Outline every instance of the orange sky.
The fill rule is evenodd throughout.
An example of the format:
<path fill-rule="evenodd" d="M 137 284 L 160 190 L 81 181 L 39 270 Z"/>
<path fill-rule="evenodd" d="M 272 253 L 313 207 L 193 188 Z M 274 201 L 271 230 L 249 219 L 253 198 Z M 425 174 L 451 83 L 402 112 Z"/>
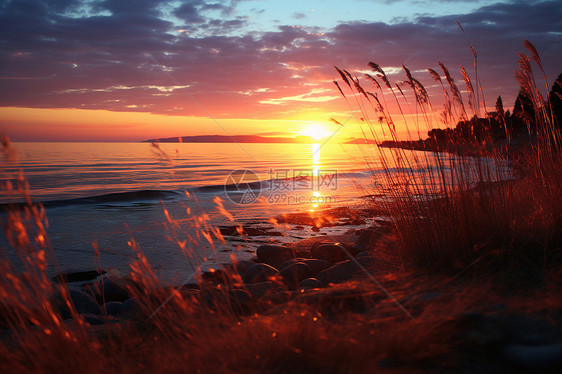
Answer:
<path fill-rule="evenodd" d="M 262 134 L 266 136 L 293 136 L 303 134 L 309 126 L 318 124 L 323 126 L 327 131 L 336 131 L 339 126 L 327 120 L 322 121 L 308 120 L 303 117 L 290 120 L 278 119 L 265 120 L 255 119 L 214 119 L 202 117 L 166 115 L 138 112 L 119 112 L 103 110 L 63 109 L 45 109 L 4 107 L 0 109 L 0 117 L 5 123 L 0 129 L 14 141 L 140 141 L 148 139 L 181 136 L 218 134 L 227 135 Z M 345 140 L 357 132 L 345 130 L 338 135 L 338 139 Z"/>
<path fill-rule="evenodd" d="M 539 49 L 549 86 L 559 73 L 561 58 L 559 23 L 562 13 L 559 2 L 551 0 L 514 1 L 510 0 L 398 0 L 390 1 L 338 0 L 281 2 L 251 0 L 226 2 L 177 0 L 149 1 L 128 0 L 95 2 L 83 0 L 56 2 L 31 0 L 5 2 L 0 13 L 0 135 L 7 135 L 14 141 L 130 141 L 192 135 L 248 135 L 270 133 L 287 136 L 302 134 L 310 124 L 323 124 L 328 132 L 338 130 L 340 138 L 363 137 L 359 118 L 367 115 L 357 111 L 364 99 L 343 99 L 332 81 L 341 79 L 334 66 L 347 70 L 362 81 L 366 89 L 380 94 L 371 82 L 363 81 L 370 60 L 384 68 L 396 94 L 396 85 L 409 92 L 402 64 L 428 89 L 437 119 L 442 109 L 443 90 L 428 74 L 427 68 L 435 69 L 445 79 L 438 62 L 447 66 L 467 103 L 466 87 L 460 72 L 463 65 L 475 85 L 476 77 L 470 43 L 478 53 L 478 80 L 482 83 L 488 109 L 492 110 L 497 97 L 501 94 L 505 109 L 512 107 L 519 89 L 513 73 L 518 69 L 517 53 L 526 51 L 521 43 L 527 38 Z M 392 115 L 401 139 L 409 136 L 390 93 L 383 103 Z M 405 118 L 418 111 L 410 91 L 408 99 L 401 97 Z M 373 127 L 380 129 L 376 115 L 369 109 Z M 417 126 L 413 120 L 410 127 L 412 138 L 417 139 Z M 419 136 L 426 137 L 427 126 L 421 124 Z M 330 118 L 346 124 L 341 130 Z M 436 120 L 430 126 L 444 126 Z"/>

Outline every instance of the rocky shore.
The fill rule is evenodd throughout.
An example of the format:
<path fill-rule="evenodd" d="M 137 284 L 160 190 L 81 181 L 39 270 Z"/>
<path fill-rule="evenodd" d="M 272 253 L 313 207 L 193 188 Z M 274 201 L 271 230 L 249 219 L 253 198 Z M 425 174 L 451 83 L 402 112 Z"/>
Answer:
<path fill-rule="evenodd" d="M 212 313 L 226 306 L 241 319 L 261 315 L 275 315 L 295 306 L 304 310 L 312 309 L 336 325 L 341 318 L 355 318 L 367 328 L 372 324 L 390 324 L 385 334 L 401 334 L 395 326 L 410 323 L 424 327 L 418 337 L 427 347 L 427 352 L 400 352 L 377 359 L 380 370 L 400 369 L 405 371 L 487 373 L 559 372 L 562 367 L 562 302 L 545 302 L 559 291 L 550 287 L 526 290 L 507 289 L 492 280 L 482 284 L 406 273 L 393 249 L 394 233 L 383 221 L 362 229 L 352 229 L 341 235 L 322 235 L 285 244 L 263 244 L 258 246 L 253 259 L 223 265 L 200 274 L 198 282 L 165 288 L 159 291 L 172 294 L 176 292 Z M 83 320 L 91 326 L 92 334 L 106 334 L 117 326 L 145 323 L 148 313 L 140 304 L 136 287 L 141 287 L 132 279 L 115 277 L 102 271 L 62 272 L 52 281 L 69 283 L 71 301 Z M 71 318 L 71 313 L 62 301 L 55 298 L 63 318 Z"/>

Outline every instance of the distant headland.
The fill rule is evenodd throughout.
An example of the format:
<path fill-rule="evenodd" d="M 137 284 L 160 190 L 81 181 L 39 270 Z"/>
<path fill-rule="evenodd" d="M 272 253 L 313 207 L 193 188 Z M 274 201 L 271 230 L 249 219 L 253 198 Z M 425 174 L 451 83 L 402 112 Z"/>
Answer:
<path fill-rule="evenodd" d="M 200 135 L 196 136 L 190 136 L 172 137 L 155 139 L 151 139 L 143 141 L 153 143 L 157 142 L 164 143 L 297 143 L 304 144 L 321 143 L 325 140 L 316 140 L 309 136 L 300 135 L 293 137 L 268 137 L 257 135 L 235 135 L 231 136 L 221 135 Z M 351 139 L 342 143 L 346 144 L 371 144 L 374 142 L 369 139 Z"/>

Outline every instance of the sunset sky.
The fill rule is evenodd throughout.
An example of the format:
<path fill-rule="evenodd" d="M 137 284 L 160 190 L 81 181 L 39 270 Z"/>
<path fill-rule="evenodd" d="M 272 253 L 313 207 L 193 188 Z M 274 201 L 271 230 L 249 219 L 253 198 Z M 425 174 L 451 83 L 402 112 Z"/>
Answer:
<path fill-rule="evenodd" d="M 333 64 L 361 76 L 369 61 L 379 63 L 393 81 L 405 80 L 405 74 L 399 68 L 402 63 L 437 97 L 439 93 L 425 68 L 438 69 L 439 60 L 448 66 L 459 86 L 463 86 L 460 65 L 473 75 L 472 58 L 467 36 L 478 52 L 478 67 L 488 106 L 492 108 L 497 96 L 501 94 L 506 107 L 511 107 L 519 89 L 513 75 L 518 66 L 516 53 L 525 51 L 521 41 L 528 39 L 536 46 L 542 58 L 550 86 L 562 69 L 562 8 L 559 1 L 516 0 L 512 1 L 482 0 L 271 0 L 177 0 L 173 1 L 137 0 L 0 0 L 0 132 L 15 141 L 136 141 L 151 138 L 193 135 L 232 134 L 295 135 L 305 133 L 307 126 L 322 124 L 331 131 L 330 117 L 344 123 L 354 110 L 340 95 L 332 81 L 339 78 Z M 348 136 L 360 135 L 350 122 L 344 133 Z M 456 26 L 459 21 L 467 35 Z"/>

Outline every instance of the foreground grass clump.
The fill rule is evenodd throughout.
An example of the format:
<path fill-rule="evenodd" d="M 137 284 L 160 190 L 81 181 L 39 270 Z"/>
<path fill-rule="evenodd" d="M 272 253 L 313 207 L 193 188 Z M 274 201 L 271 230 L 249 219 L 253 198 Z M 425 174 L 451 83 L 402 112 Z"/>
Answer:
<path fill-rule="evenodd" d="M 292 301 L 264 306 L 256 302 L 255 307 L 260 312 L 244 313 L 229 306 L 219 291 L 210 304 L 188 292 L 153 292 L 138 300 L 147 306 L 159 300 L 161 306 L 169 300 L 155 318 L 149 318 L 153 311 L 147 308 L 133 319 L 117 324 L 88 326 L 79 315 L 58 324 L 30 322 L 19 327 L 16 334 L 4 337 L 0 349 L 3 358 L 0 367 L 3 371 L 20 372 L 129 372 L 258 373 L 308 373 L 312 372 L 353 373 L 384 372 L 386 367 L 393 372 L 412 372 L 417 367 L 439 368 L 452 364 L 451 348 L 454 339 L 449 316 L 452 310 L 461 313 L 456 295 L 445 301 L 437 308 L 425 308 L 421 299 L 415 297 L 407 304 L 410 309 L 417 310 L 415 319 L 408 319 L 371 284 L 348 283 L 333 288 L 330 292 L 338 293 L 340 299 L 330 299 L 327 294 L 313 302 L 296 297 Z M 349 310 L 341 301 L 341 294 L 352 294 L 364 299 L 366 307 L 360 311 Z M 412 288 L 402 289 L 397 283 L 389 288 L 402 298 L 411 297 Z M 19 316 L 33 320 L 41 311 Z"/>
<path fill-rule="evenodd" d="M 406 261 L 411 265 L 425 270 L 457 273 L 463 271 L 491 274 L 497 271 L 527 271 L 541 273 L 547 266 L 560 266 L 560 235 L 562 228 L 562 202 L 560 198 L 562 191 L 562 179 L 557 171 L 562 166 L 557 159 L 546 168 L 544 163 L 539 164 L 548 171 L 546 175 L 534 167 L 539 163 L 532 156 L 527 158 L 529 167 L 522 179 L 509 181 L 482 183 L 472 188 L 454 190 L 445 197 L 431 201 L 399 201 L 390 208 L 401 213 L 395 216 L 395 223 Z"/>
<path fill-rule="evenodd" d="M 482 92 L 479 80 L 474 86 L 465 69 L 461 67 L 468 94 L 468 103 L 474 114 L 471 120 L 459 89 L 447 68 L 440 63 L 445 82 L 435 70 L 428 69 L 432 79 L 440 84 L 444 94 L 444 108 L 439 119 L 424 86 L 403 66 L 407 80 L 393 87 L 380 65 L 370 62 L 371 72 L 365 77 L 374 87 L 372 93 L 347 71 L 336 68 L 343 80 L 342 84 L 335 82 L 347 101 L 363 102 L 360 123 L 364 133 L 371 133 L 374 139 L 391 149 L 378 147 L 380 162 L 386 172 L 375 181 L 385 198 L 374 203 L 384 206 L 398 235 L 397 247 L 407 268 L 453 275 L 463 273 L 491 275 L 498 271 L 522 271 L 540 273 L 548 267 L 557 267 L 561 265 L 562 199 L 562 178 L 559 172 L 562 162 L 560 126 L 556 121 L 551 101 L 545 101 L 535 83 L 530 60 L 534 61 L 542 72 L 542 65 L 536 49 L 526 40 L 525 45 L 532 55 L 520 54 L 520 69 L 516 74 L 521 90 L 512 115 L 504 111 L 499 97 L 495 112 L 489 112 L 479 96 Z M 423 141 L 398 141 L 395 122 L 386 103 L 393 103 L 402 113 L 401 119 L 411 134 L 420 134 L 419 123 L 427 123 L 429 139 Z M 446 149 L 451 155 L 418 151 Z M 347 86 L 352 94 L 347 94 L 340 88 Z M 449 129 L 431 128 L 445 124 Z M 380 142 L 385 135 L 393 140 Z M 376 125 L 368 118 L 379 118 Z M 408 107 L 408 102 L 416 103 L 415 108 Z M 415 113 L 407 119 L 404 112 Z M 506 161 L 510 162 L 512 169 L 506 168 Z M 485 113 L 485 118 L 479 118 L 480 111 Z"/>

